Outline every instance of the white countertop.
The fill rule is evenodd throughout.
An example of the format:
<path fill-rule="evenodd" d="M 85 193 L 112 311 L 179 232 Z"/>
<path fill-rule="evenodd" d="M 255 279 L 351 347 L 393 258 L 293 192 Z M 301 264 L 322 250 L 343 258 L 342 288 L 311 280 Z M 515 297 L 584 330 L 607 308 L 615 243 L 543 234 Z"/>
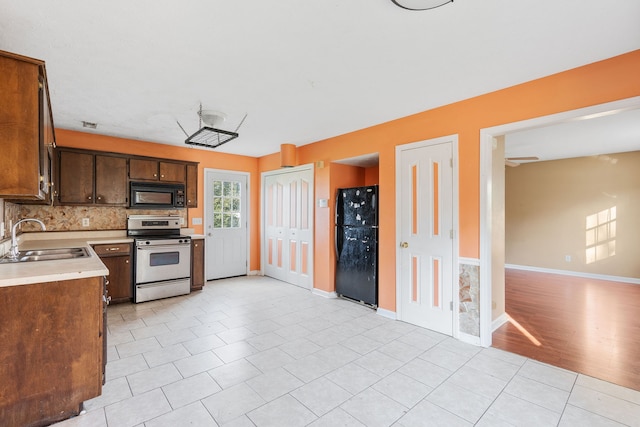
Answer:
<path fill-rule="evenodd" d="M 86 247 L 91 257 L 64 260 L 24 262 L 14 263 L 0 263 L 0 287 L 21 285 L 45 282 L 68 280 L 91 277 L 109 275 L 108 270 L 90 246 L 96 244 L 126 243 L 134 241 L 123 231 L 98 231 L 94 232 L 56 232 L 26 233 L 20 236 L 19 243 L 19 250 L 79 247 Z"/>

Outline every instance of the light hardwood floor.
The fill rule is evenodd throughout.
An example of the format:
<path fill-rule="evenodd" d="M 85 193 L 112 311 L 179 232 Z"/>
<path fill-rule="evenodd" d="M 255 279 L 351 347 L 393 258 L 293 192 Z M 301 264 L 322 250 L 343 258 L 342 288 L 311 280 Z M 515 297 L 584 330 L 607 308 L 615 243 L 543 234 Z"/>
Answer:
<path fill-rule="evenodd" d="M 640 285 L 629 284 L 567 276 L 507 269 L 505 273 L 506 312 L 515 322 L 507 322 L 493 333 L 493 343 L 494 347 L 640 391 Z"/>

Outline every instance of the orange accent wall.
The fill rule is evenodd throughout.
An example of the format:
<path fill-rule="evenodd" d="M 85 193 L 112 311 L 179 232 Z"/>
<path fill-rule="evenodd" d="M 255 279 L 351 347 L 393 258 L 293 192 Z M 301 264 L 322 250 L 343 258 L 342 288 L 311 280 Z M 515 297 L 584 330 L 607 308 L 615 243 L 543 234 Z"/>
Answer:
<path fill-rule="evenodd" d="M 329 208 L 315 208 L 314 284 L 320 289 L 333 291 L 333 205 L 332 182 L 339 169 L 329 165 L 333 161 L 374 153 L 379 153 L 378 179 L 381 204 L 379 239 L 379 307 L 395 312 L 396 301 L 395 264 L 396 239 L 395 232 L 395 146 L 453 134 L 458 134 L 459 178 L 459 250 L 462 257 L 479 258 L 479 208 L 479 134 L 481 129 L 623 99 L 640 95 L 640 49 L 626 54 L 420 113 L 297 148 L 297 163 L 301 165 L 323 161 L 325 168 L 315 167 L 314 199 L 325 198 L 330 200 Z M 193 149 L 56 129 L 58 145 L 201 162 L 198 173 L 199 208 L 189 210 L 189 217 L 203 217 L 203 168 L 245 171 L 250 173 L 251 233 L 251 270 L 260 269 L 260 234 L 259 213 L 260 173 L 280 168 L 280 152 L 257 159 Z M 195 226 L 196 232 L 202 232 L 202 227 Z"/>
<path fill-rule="evenodd" d="M 623 99 L 640 95 L 640 49 L 619 56 L 455 103 L 375 126 L 303 146 L 297 147 L 298 164 L 302 165 L 319 161 L 329 162 L 376 152 L 379 153 L 379 172 L 380 200 L 385 202 L 380 214 L 379 253 L 380 260 L 379 281 L 379 307 L 395 312 L 395 252 L 396 248 L 395 225 L 395 146 L 453 134 L 458 134 L 459 178 L 459 217 L 460 257 L 479 258 L 479 156 L 480 152 L 479 135 L 481 129 Z M 328 237 L 332 232 L 332 209 L 316 209 L 315 286 L 324 290 L 329 279 L 327 272 L 332 266 L 327 254 L 333 251 Z M 329 198 L 329 183 L 334 172 L 332 167 L 320 169 L 316 168 L 316 198 Z M 260 172 L 277 169 L 279 152 L 259 159 L 258 168 Z"/>
<path fill-rule="evenodd" d="M 379 167 L 377 166 L 371 166 L 373 167 L 368 167 L 364 169 L 365 175 L 365 180 L 364 185 L 366 186 L 377 185 L 379 182 Z"/>
<path fill-rule="evenodd" d="M 199 162 L 198 169 L 198 208 L 188 210 L 189 225 L 199 234 L 203 234 L 203 225 L 191 225 L 191 218 L 198 217 L 204 219 L 204 168 L 249 172 L 250 190 L 250 252 L 250 270 L 260 270 L 260 196 L 260 177 L 258 171 L 258 159 L 245 156 L 241 156 L 156 143 L 60 129 L 56 129 L 56 139 L 59 146 L 114 152 L 187 161 Z"/>

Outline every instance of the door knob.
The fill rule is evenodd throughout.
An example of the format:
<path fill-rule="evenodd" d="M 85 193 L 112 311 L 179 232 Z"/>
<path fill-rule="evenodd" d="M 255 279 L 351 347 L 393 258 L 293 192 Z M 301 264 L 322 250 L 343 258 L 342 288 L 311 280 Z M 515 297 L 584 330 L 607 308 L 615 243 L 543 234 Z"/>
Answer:
<path fill-rule="evenodd" d="M 408 248 L 409 245 L 408 242 L 401 242 L 400 247 L 403 248 Z"/>

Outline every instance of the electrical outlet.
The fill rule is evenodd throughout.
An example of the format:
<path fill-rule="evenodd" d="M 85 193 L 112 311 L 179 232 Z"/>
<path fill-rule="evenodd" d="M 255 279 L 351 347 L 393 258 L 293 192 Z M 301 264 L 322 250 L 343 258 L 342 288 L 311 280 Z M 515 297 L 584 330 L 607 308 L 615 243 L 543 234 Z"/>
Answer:
<path fill-rule="evenodd" d="M 90 225 L 90 219 L 88 218 L 83 218 L 82 221 L 82 226 L 85 227 L 89 227 Z"/>
<path fill-rule="evenodd" d="M 571 262 L 572 260 L 572 259 L 571 255 L 566 255 L 565 257 L 565 261 L 567 262 Z"/>

